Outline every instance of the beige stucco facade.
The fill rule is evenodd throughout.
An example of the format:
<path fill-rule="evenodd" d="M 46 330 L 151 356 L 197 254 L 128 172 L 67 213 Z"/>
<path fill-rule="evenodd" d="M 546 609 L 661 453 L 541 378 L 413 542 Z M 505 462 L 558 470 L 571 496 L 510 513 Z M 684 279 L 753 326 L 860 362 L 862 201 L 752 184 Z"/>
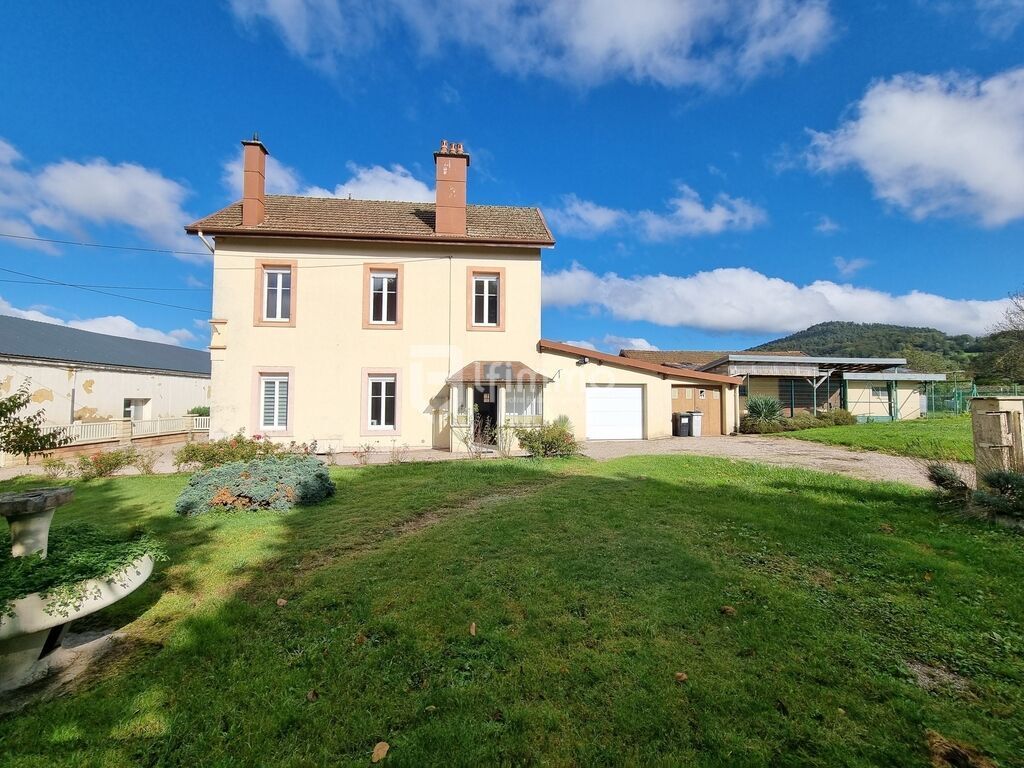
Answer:
<path fill-rule="evenodd" d="M 465 450 L 457 435 L 452 439 L 450 405 L 465 396 L 448 379 L 465 365 L 479 361 L 519 361 L 546 378 L 542 396 L 544 421 L 567 415 L 580 438 L 586 435 L 586 392 L 588 386 L 641 385 L 644 389 L 644 438 L 671 436 L 672 386 L 686 380 L 632 369 L 629 364 L 579 364 L 579 355 L 539 351 L 541 307 L 541 253 L 539 248 L 392 244 L 329 240 L 231 238 L 217 237 L 214 261 L 214 315 L 211 339 L 212 378 L 211 439 L 242 431 L 281 441 L 316 442 L 319 451 L 342 451 L 369 444 L 379 451 L 395 446 Z M 289 322 L 270 323 L 260 320 L 261 272 L 276 265 L 292 270 L 293 304 Z M 369 274 L 382 271 L 399 275 L 398 322 L 376 327 L 368 322 Z M 500 275 L 502 316 L 494 327 L 474 327 L 471 314 L 471 275 L 475 272 Z M 287 428 L 267 430 L 261 423 L 260 376 L 287 376 L 289 385 Z M 395 377 L 395 429 L 368 428 L 368 382 L 376 375 Z M 736 384 L 715 384 L 724 432 L 735 431 L 739 411 Z M 496 392 L 499 422 L 505 423 L 506 390 L 500 385 Z M 709 382 L 695 379 L 695 386 L 708 386 Z M 483 396 L 470 388 L 470 399 Z"/>
<path fill-rule="evenodd" d="M 475 360 L 517 360 L 535 368 L 540 364 L 536 345 L 540 335 L 540 250 L 536 248 L 470 247 L 360 243 L 341 241 L 233 239 L 218 237 L 214 265 L 214 312 L 211 358 L 214 387 L 210 436 L 214 438 L 242 430 L 249 434 L 264 433 L 277 440 L 316 441 L 321 449 L 340 450 L 365 444 L 386 447 L 393 443 L 414 448 L 449 448 L 447 419 L 450 373 Z M 295 268 L 293 324 L 254 323 L 258 264 L 293 263 Z M 370 290 L 364 276 L 367 263 L 380 270 L 402 270 L 399 294 L 401 327 L 365 327 L 364 316 Z M 469 275 L 474 271 L 501 275 L 503 317 L 499 327 L 473 329 L 469 319 Z M 290 376 L 288 429 L 265 431 L 259 424 L 258 389 L 259 374 L 280 372 Z M 366 417 L 366 380 L 373 374 L 393 375 L 397 381 L 395 430 L 369 430 Z"/>
<path fill-rule="evenodd" d="M 858 380 L 846 382 L 847 392 L 847 408 L 854 415 L 863 419 L 882 419 L 895 417 L 901 420 L 920 418 L 921 414 L 921 383 L 913 381 Z M 893 415 L 890 403 L 890 385 L 892 399 L 896 405 L 897 413 Z"/>
<path fill-rule="evenodd" d="M 32 360 L 7 357 L 0 359 L 0 396 L 8 395 L 27 383 L 30 396 L 30 414 L 44 409 L 46 422 L 50 424 L 69 424 L 76 421 L 93 422 L 124 418 L 125 399 L 136 401 L 138 418 L 151 419 L 183 416 L 192 407 L 210 405 L 210 379 L 204 376 L 162 371 L 151 371 L 93 364 Z"/>

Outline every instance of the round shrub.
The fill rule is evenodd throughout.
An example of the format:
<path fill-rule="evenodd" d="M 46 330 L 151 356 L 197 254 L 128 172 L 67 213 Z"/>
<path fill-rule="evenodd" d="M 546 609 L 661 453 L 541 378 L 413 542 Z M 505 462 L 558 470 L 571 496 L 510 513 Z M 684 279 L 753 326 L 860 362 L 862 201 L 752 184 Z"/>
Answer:
<path fill-rule="evenodd" d="M 211 510 L 245 510 L 266 509 L 285 511 L 296 505 L 312 504 L 332 496 L 336 490 L 325 465 L 312 456 L 282 455 L 229 463 L 196 472 L 176 501 L 175 511 L 184 516 L 198 515 Z"/>
<path fill-rule="evenodd" d="M 566 417 L 560 417 L 554 421 L 538 427 L 517 428 L 514 434 L 521 448 L 531 456 L 539 458 L 546 457 L 569 457 L 578 455 L 581 449 L 580 445 L 575 438 L 571 424 Z"/>

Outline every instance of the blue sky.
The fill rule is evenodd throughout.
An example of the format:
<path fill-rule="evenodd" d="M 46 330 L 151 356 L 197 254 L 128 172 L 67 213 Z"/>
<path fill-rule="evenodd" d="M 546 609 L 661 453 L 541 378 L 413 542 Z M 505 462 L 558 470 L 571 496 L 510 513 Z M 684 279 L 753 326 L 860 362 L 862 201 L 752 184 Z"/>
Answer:
<path fill-rule="evenodd" d="M 199 241 L 182 235 L 181 226 L 228 203 L 236 194 L 239 140 L 258 130 L 271 152 L 270 191 L 430 199 L 433 151 L 441 137 L 463 141 L 472 155 L 469 202 L 541 206 L 559 243 L 545 254 L 544 336 L 616 349 L 628 340 L 662 348 L 738 348 L 829 319 L 932 325 L 950 332 L 982 333 L 998 319 L 1007 293 L 1024 285 L 1024 0 L 829 2 L 822 0 L 665 1 L 553 0 L 549 3 L 385 0 L 237 0 L 171 4 L 8 3 L 0 13 L 0 234 L 157 249 L 153 252 L 81 247 L 0 236 L 0 311 L 120 334 L 204 347 L 211 267 Z M 22 275 L 85 285 L 174 307 L 49 284 Z"/>

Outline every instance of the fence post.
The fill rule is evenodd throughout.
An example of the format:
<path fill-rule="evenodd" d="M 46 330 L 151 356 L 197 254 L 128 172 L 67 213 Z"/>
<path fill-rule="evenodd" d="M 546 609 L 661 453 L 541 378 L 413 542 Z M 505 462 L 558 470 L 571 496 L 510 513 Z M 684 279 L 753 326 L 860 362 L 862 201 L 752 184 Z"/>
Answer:
<path fill-rule="evenodd" d="M 124 418 L 120 420 L 120 427 L 118 435 L 118 443 L 122 445 L 131 444 L 133 435 L 133 426 L 131 418 Z"/>

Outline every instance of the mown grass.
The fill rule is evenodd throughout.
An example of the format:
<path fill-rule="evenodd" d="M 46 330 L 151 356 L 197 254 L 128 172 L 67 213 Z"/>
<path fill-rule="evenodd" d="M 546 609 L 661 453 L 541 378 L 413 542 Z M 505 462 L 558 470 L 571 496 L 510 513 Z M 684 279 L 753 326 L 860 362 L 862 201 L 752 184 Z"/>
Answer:
<path fill-rule="evenodd" d="M 899 455 L 928 459 L 973 462 L 974 458 L 970 416 L 951 417 L 931 417 L 912 420 L 891 422 L 876 422 L 845 426 L 817 428 L 786 433 L 781 436 L 833 445 L 838 445 Z"/>
<path fill-rule="evenodd" d="M 1024 553 L 1015 534 L 938 515 L 926 494 L 906 487 L 700 457 L 675 456 L 547 463 L 523 461 L 388 466 L 336 471 L 340 493 L 329 503 L 284 514 L 230 514 L 180 520 L 170 510 L 182 477 L 126 478 L 81 485 L 74 506 L 58 512 L 57 525 L 84 520 L 127 529 L 141 520 L 166 540 L 171 559 L 140 592 L 94 619 L 123 625 L 131 640 L 111 667 L 84 681 L 77 692 L 0 720 L 0 763 L 6 766 L 237 765 L 366 765 L 376 741 L 392 745 L 386 765 L 929 765 L 925 729 L 975 745 L 1005 765 L 1021 765 L 1024 743 Z M 960 684 L 928 692 L 914 682 L 907 665 L 918 661 L 960 676 Z"/>

